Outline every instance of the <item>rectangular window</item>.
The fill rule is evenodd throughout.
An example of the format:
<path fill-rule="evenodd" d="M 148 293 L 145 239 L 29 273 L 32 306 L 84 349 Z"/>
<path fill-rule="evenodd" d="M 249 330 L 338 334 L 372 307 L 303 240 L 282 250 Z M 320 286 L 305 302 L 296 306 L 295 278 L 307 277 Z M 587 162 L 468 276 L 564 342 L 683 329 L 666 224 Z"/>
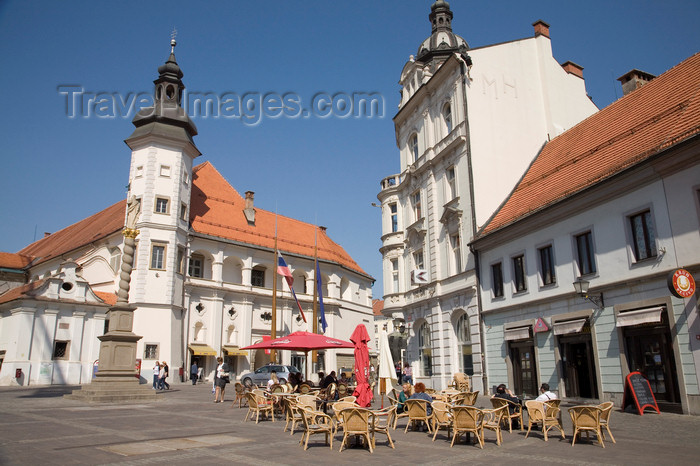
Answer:
<path fill-rule="evenodd" d="M 393 233 L 398 231 L 398 220 L 397 205 L 398 204 L 394 203 L 389 204 L 389 205 L 391 217 L 391 232 Z"/>
<path fill-rule="evenodd" d="M 496 298 L 503 297 L 504 293 L 503 282 L 503 276 L 502 263 L 498 263 L 492 264 L 491 268 L 492 270 L 492 281 L 493 297 Z"/>
<path fill-rule="evenodd" d="M 421 251 L 417 251 L 413 253 L 414 267 L 416 269 L 424 269 L 424 262 L 422 249 Z"/>
<path fill-rule="evenodd" d="M 392 272 L 392 293 L 398 293 L 399 291 L 399 270 L 398 259 L 393 259 L 391 260 Z"/>
<path fill-rule="evenodd" d="M 548 245 L 539 249 L 540 263 L 540 268 L 542 283 L 544 285 L 550 285 L 556 283 L 556 278 L 553 260 L 552 246 Z"/>
<path fill-rule="evenodd" d="M 257 287 L 264 287 L 265 285 L 265 270 L 263 269 L 253 269 L 251 272 L 251 285 Z"/>
<path fill-rule="evenodd" d="M 157 213 L 161 213 L 165 214 L 169 213 L 169 200 L 166 198 L 158 197 L 157 199 L 156 197 L 155 212 Z"/>
<path fill-rule="evenodd" d="M 195 278 L 203 278 L 203 273 L 204 257 L 200 255 L 193 254 L 190 258 L 188 271 L 188 275 Z"/>
<path fill-rule="evenodd" d="M 152 247 L 151 260 L 151 264 L 150 269 L 163 270 L 165 269 L 164 265 L 165 255 L 166 246 L 161 244 L 153 244 Z"/>
<path fill-rule="evenodd" d="M 450 244 L 452 251 L 452 256 L 453 274 L 457 274 L 462 271 L 461 250 L 460 239 L 459 234 L 455 234 L 450 236 Z"/>
<path fill-rule="evenodd" d="M 156 344 L 147 344 L 145 345 L 144 354 L 144 359 L 152 359 L 150 360 L 158 359 L 158 345 Z"/>
<path fill-rule="evenodd" d="M 69 347 L 70 341 L 55 341 L 54 346 L 52 358 L 54 360 L 65 360 L 69 359 Z"/>
<path fill-rule="evenodd" d="M 139 178 L 143 176 L 143 166 L 137 166 L 135 172 L 135 178 Z"/>
<path fill-rule="evenodd" d="M 656 257 L 657 253 L 655 241 L 655 234 L 650 211 L 648 210 L 629 217 L 633 242 L 634 253 L 636 262 L 651 258 Z"/>
<path fill-rule="evenodd" d="M 160 176 L 165 177 L 170 177 L 170 166 L 165 165 L 161 165 L 160 168 Z"/>
<path fill-rule="evenodd" d="M 524 255 L 513 257 L 513 270 L 514 280 L 515 292 L 522 292 L 527 290 L 526 281 L 525 282 L 526 275 L 525 270 Z"/>
<path fill-rule="evenodd" d="M 455 167 L 450 167 L 446 172 L 446 200 L 449 201 L 455 198 L 457 194 L 456 192 Z"/>
<path fill-rule="evenodd" d="M 414 221 L 419 221 L 422 217 L 422 213 L 421 198 L 420 191 L 416 191 L 411 195 L 411 199 L 414 216 Z"/>
<path fill-rule="evenodd" d="M 588 232 L 575 236 L 576 243 L 579 272 L 581 276 L 596 273 L 596 269 L 595 265 L 593 251 L 592 234 L 589 230 Z"/>
<path fill-rule="evenodd" d="M 182 274 L 184 273 L 185 263 L 185 249 L 182 247 L 178 247 L 177 262 L 177 273 Z"/>
<path fill-rule="evenodd" d="M 182 203 L 181 206 L 180 215 L 180 219 L 184 221 L 188 220 L 187 219 L 187 205 L 184 203 Z"/>

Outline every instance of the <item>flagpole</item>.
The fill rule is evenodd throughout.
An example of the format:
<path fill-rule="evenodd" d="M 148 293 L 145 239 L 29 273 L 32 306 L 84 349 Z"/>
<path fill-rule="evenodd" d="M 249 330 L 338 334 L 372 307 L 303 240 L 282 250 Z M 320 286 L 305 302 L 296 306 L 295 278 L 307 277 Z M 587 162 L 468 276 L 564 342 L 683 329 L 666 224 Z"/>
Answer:
<path fill-rule="evenodd" d="M 272 271 L 273 285 L 272 298 L 271 335 L 271 339 L 275 339 L 276 337 L 277 314 L 276 309 L 277 287 L 277 263 L 278 259 L 277 236 L 277 212 L 275 215 L 275 225 L 274 248 L 274 255 Z M 276 354 L 276 350 L 272 349 L 270 353 L 271 362 L 277 363 Z"/>
<path fill-rule="evenodd" d="M 318 279 L 317 275 L 318 267 L 317 240 L 317 228 L 315 225 L 314 250 L 314 278 L 313 301 L 313 317 L 312 332 L 317 335 L 318 332 Z M 312 354 L 312 362 L 314 365 L 318 363 L 317 356 L 317 351 L 313 349 Z"/>

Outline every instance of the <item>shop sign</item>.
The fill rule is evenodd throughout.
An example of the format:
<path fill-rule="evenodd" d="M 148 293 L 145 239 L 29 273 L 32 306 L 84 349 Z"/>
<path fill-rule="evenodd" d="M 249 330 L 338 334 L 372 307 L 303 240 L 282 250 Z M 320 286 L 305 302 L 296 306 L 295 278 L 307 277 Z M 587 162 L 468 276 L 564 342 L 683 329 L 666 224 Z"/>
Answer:
<path fill-rule="evenodd" d="M 545 322 L 542 318 L 538 318 L 533 328 L 533 332 L 536 333 L 545 332 L 549 331 L 549 328 Z"/>
<path fill-rule="evenodd" d="M 670 274 L 668 278 L 668 285 L 669 289 L 674 296 L 681 298 L 688 298 L 694 295 L 696 288 L 695 282 L 692 275 L 686 269 L 677 269 Z"/>

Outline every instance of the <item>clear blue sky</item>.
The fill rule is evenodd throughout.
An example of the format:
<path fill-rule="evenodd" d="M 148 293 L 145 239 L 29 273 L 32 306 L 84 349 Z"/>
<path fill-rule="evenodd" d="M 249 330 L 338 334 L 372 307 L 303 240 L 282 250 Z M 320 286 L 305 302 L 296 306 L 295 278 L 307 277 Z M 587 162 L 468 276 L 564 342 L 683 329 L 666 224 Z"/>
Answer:
<path fill-rule="evenodd" d="M 257 207 L 328 227 L 328 234 L 345 248 L 366 271 L 378 280 L 372 294 L 381 298 L 380 210 L 373 207 L 382 177 L 398 172 L 399 164 L 392 120 L 398 104 L 398 79 L 404 63 L 431 31 L 427 17 L 432 1 L 353 1 L 141 2 L 36 2 L 4 1 L 0 3 L 0 81 L 4 106 L 0 114 L 2 170 L 0 251 L 15 252 L 47 232 L 55 232 L 124 198 L 131 152 L 123 141 L 133 130 L 130 118 L 66 118 L 66 98 L 58 93 L 59 85 L 76 84 L 88 91 L 117 93 L 150 92 L 159 66 L 168 58 L 171 29 L 178 28 L 176 55 L 188 90 L 222 93 L 296 93 L 306 101 L 318 92 L 378 92 L 384 97 L 384 118 L 264 118 L 256 127 L 231 118 L 195 119 L 199 132 L 196 142 L 203 154 L 196 162 L 210 161 L 240 193 L 253 189 Z M 532 36 L 532 23 L 539 18 L 549 23 L 554 57 L 561 63 L 570 60 L 583 66 L 588 92 L 600 109 L 622 95 L 616 78 L 634 67 L 657 75 L 700 50 L 700 4 L 697 0 L 637 1 L 483 1 L 452 1 L 454 31 L 476 47 Z"/>

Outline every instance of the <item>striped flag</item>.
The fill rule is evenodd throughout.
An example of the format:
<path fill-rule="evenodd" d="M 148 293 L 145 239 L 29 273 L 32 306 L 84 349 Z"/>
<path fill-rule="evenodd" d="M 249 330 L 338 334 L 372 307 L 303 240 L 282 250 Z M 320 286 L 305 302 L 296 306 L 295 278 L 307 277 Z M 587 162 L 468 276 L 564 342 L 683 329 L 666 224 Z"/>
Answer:
<path fill-rule="evenodd" d="M 306 322 L 306 319 L 304 313 L 295 293 L 293 286 L 293 277 L 290 269 L 279 251 L 278 252 L 278 262 L 277 273 L 284 277 L 289 287 L 298 307 L 302 319 Z"/>

